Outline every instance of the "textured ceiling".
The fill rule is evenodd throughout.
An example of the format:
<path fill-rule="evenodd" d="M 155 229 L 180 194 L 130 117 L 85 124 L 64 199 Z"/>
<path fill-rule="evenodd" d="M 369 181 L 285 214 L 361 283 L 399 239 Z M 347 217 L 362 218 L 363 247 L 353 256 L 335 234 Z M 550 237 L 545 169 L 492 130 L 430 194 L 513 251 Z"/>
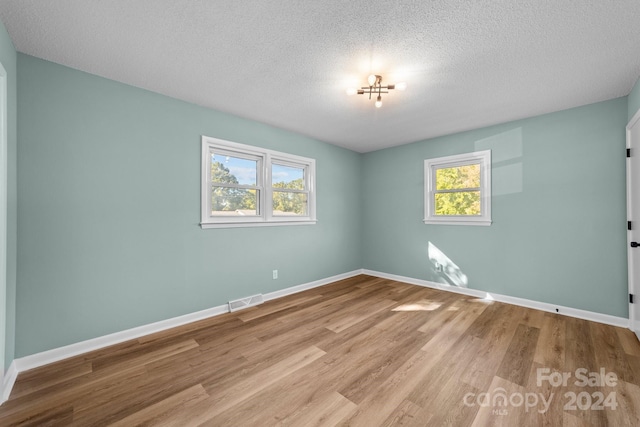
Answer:
<path fill-rule="evenodd" d="M 0 0 L 0 15 L 18 51 L 84 71 L 194 103 L 280 127 L 361 152 L 365 152 L 627 95 L 640 74 L 640 0 L 566 0 L 420 1 L 256 0 L 100 0 L 14 1 Z M 382 74 L 385 83 L 407 82 L 408 90 L 383 96 L 384 106 L 378 110 L 365 96 L 346 96 L 347 87 L 364 85 L 370 73 Z"/>

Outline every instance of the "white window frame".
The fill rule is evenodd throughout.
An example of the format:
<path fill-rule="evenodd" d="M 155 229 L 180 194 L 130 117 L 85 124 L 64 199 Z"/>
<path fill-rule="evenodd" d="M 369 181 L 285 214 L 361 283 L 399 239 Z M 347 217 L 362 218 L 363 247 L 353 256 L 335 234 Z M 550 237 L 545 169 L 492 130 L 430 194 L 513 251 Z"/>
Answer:
<path fill-rule="evenodd" d="M 457 155 L 428 159 L 424 160 L 425 188 L 425 214 L 423 222 L 427 224 L 466 225 L 488 226 L 492 224 L 491 213 L 491 150 L 484 150 L 475 152 Z M 436 173 L 436 169 L 464 166 L 471 164 L 480 164 L 480 179 L 481 209 L 482 215 L 475 216 L 469 215 L 435 215 Z"/>
<path fill-rule="evenodd" d="M 315 169 L 315 159 L 308 158 L 224 140 L 203 135 L 201 141 L 202 146 L 201 171 L 201 224 L 202 229 L 219 228 L 316 224 Z M 243 158 L 257 160 L 257 182 L 255 186 L 237 185 L 238 188 L 254 188 L 259 192 L 257 211 L 257 216 L 211 216 L 211 151 L 225 155 Z M 305 183 L 305 190 L 286 190 L 292 192 L 303 192 L 308 194 L 307 216 L 273 216 L 273 207 L 272 166 L 274 164 L 289 166 L 304 169 Z"/>

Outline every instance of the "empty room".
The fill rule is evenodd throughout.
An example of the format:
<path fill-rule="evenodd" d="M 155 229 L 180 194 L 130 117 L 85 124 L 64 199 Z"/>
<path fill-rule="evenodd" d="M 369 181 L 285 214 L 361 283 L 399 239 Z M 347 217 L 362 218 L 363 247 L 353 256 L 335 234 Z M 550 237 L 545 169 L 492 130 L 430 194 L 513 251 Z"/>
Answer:
<path fill-rule="evenodd" d="M 304 1 L 0 1 L 0 426 L 640 426 L 640 4 L 637 0 L 308 2 Z"/>

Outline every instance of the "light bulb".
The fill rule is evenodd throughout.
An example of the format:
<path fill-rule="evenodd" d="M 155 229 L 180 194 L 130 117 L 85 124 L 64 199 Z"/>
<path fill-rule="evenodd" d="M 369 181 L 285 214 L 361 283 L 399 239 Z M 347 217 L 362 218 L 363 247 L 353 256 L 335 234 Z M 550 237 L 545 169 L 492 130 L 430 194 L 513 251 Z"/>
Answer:
<path fill-rule="evenodd" d="M 375 107 L 377 108 L 380 108 L 382 105 L 381 97 L 379 94 L 375 103 Z"/>
<path fill-rule="evenodd" d="M 355 95 L 357 92 L 358 91 L 354 88 L 348 88 L 346 91 L 347 95 Z"/>
<path fill-rule="evenodd" d="M 368 79 L 369 86 L 374 86 L 374 85 L 376 82 L 376 76 L 372 74 L 372 75 L 369 76 Z"/>
<path fill-rule="evenodd" d="M 407 86 L 406 82 L 400 82 L 402 83 L 398 83 L 395 85 L 395 89 L 402 91 L 404 91 L 407 87 Z"/>

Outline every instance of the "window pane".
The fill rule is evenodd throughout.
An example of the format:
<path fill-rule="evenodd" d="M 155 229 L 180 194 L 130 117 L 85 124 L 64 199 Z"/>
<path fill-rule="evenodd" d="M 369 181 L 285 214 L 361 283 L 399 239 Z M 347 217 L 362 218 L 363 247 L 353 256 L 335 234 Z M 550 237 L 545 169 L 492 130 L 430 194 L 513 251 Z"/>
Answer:
<path fill-rule="evenodd" d="M 447 168 L 442 168 L 436 169 L 436 190 L 475 188 L 480 188 L 480 164 L 472 164 L 462 166 Z"/>
<path fill-rule="evenodd" d="M 256 185 L 258 173 L 257 161 L 219 154 L 211 153 L 211 179 L 212 183 L 228 183 L 246 185 Z"/>
<path fill-rule="evenodd" d="M 299 168 L 273 164 L 272 167 L 272 187 L 277 188 L 303 190 L 305 189 L 304 176 L 304 168 Z"/>
<path fill-rule="evenodd" d="M 273 191 L 273 215 L 276 216 L 284 215 L 288 216 L 292 215 L 303 216 L 307 216 L 307 201 L 308 197 L 307 193 L 298 193 L 279 191 Z"/>
<path fill-rule="evenodd" d="M 435 215 L 463 215 L 470 216 L 481 215 L 481 197 L 479 191 L 471 191 L 467 192 L 439 193 L 435 193 Z"/>
<path fill-rule="evenodd" d="M 251 189 L 244 189 L 225 187 L 213 187 L 211 195 L 211 215 L 238 216 L 256 216 L 258 208 L 258 191 Z"/>

